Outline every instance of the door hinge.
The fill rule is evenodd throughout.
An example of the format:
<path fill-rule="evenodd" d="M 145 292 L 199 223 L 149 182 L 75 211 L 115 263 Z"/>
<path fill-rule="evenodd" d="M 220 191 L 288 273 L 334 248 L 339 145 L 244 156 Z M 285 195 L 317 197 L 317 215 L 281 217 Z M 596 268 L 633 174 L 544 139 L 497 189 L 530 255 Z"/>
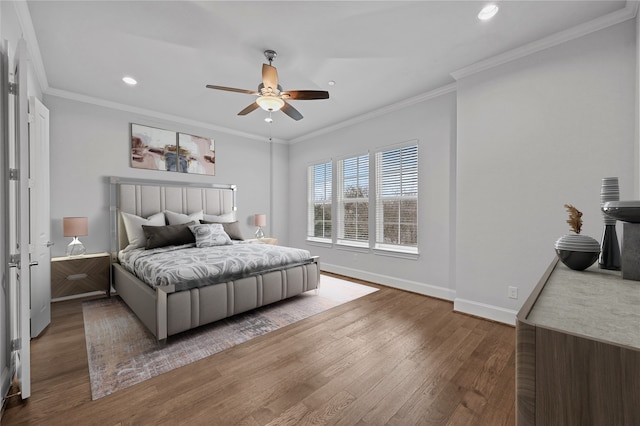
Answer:
<path fill-rule="evenodd" d="M 28 181 L 28 187 L 30 188 L 34 188 L 35 186 L 35 179 L 31 178 L 29 178 Z"/>
<path fill-rule="evenodd" d="M 17 94 L 17 84 L 15 83 L 9 82 L 8 88 L 9 90 L 9 94 Z"/>
<path fill-rule="evenodd" d="M 8 266 L 11 267 L 15 267 L 20 268 L 21 260 L 21 255 L 18 253 L 14 253 L 16 254 L 10 254 L 9 257 L 9 261 Z"/>
<path fill-rule="evenodd" d="M 19 338 L 15 338 L 17 339 L 13 339 L 10 341 L 9 350 L 12 352 L 16 351 L 21 350 L 21 339 Z"/>
<path fill-rule="evenodd" d="M 19 170 L 17 169 L 9 169 L 9 180 L 19 180 Z"/>
<path fill-rule="evenodd" d="M 35 119 L 35 118 L 34 114 L 30 114 L 32 113 L 28 114 L 28 123 L 34 123 Z"/>

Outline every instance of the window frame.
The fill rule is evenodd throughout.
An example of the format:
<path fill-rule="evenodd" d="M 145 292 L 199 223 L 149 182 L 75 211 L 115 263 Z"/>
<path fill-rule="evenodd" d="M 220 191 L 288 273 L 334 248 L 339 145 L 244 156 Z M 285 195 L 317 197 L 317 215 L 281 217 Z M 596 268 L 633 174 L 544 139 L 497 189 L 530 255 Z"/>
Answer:
<path fill-rule="evenodd" d="M 374 234 L 373 248 L 375 253 L 394 256 L 405 257 L 417 257 L 419 254 L 419 208 L 420 190 L 419 179 L 420 171 L 419 140 L 410 140 L 405 142 L 388 146 L 381 147 L 376 150 L 374 154 L 375 193 Z M 415 245 L 389 243 L 384 241 L 384 201 L 389 199 L 401 200 L 410 200 L 416 204 L 415 221 L 412 225 L 415 226 Z M 409 169 L 412 176 L 411 181 L 406 184 L 415 186 L 415 195 L 408 195 L 384 196 L 382 195 L 386 188 L 383 181 L 388 174 L 383 174 L 382 157 L 385 153 L 399 151 L 402 156 L 402 150 L 415 147 L 415 154 L 411 155 L 415 157 L 415 165 Z M 402 193 L 405 183 L 402 157 L 398 165 L 400 168 L 400 190 Z M 401 210 L 398 213 L 397 225 L 399 230 L 403 223 Z M 397 179 L 389 178 L 392 180 L 398 181 Z"/>
<path fill-rule="evenodd" d="M 364 249 L 370 250 L 371 234 L 370 218 L 371 206 L 371 153 L 368 151 L 358 154 L 345 155 L 336 159 L 336 164 L 334 177 L 336 182 L 335 195 L 335 238 L 336 245 L 345 248 L 355 249 L 360 251 Z M 345 199 L 358 203 L 367 202 L 366 215 L 367 220 L 365 221 L 367 240 L 348 238 L 345 237 Z M 351 160 L 355 159 L 357 163 L 357 170 L 355 178 L 358 182 L 358 189 L 361 177 L 366 183 L 367 196 L 356 198 L 351 197 L 347 198 L 344 195 L 344 185 L 345 181 L 344 176 L 345 171 L 344 166 L 345 161 Z M 361 160 L 366 164 L 366 174 L 360 174 Z"/>
<path fill-rule="evenodd" d="M 307 242 L 316 243 L 323 245 L 332 244 L 333 238 L 333 210 L 334 206 L 333 193 L 334 195 L 333 184 L 334 168 L 332 159 L 311 163 L 307 168 L 307 233 L 306 238 Z M 328 236 L 319 237 L 315 235 L 315 206 L 318 204 L 328 204 L 331 217 L 329 221 L 330 225 L 330 231 Z M 325 197 L 322 199 L 315 199 L 316 177 L 315 171 L 318 166 L 324 166 L 323 180 L 324 192 Z M 327 167 L 329 167 L 329 175 L 327 181 Z"/>

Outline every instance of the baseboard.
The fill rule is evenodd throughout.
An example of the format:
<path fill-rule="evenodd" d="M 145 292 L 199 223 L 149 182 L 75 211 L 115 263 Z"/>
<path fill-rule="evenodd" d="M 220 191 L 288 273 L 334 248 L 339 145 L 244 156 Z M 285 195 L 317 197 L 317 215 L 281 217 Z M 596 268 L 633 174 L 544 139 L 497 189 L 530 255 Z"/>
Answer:
<path fill-rule="evenodd" d="M 463 313 L 510 325 L 515 325 L 517 311 L 507 309 L 478 302 L 457 298 L 455 290 L 399 278 L 336 265 L 321 263 L 321 270 L 328 272 L 368 281 L 378 284 L 413 292 L 454 302 L 454 311 Z"/>
<path fill-rule="evenodd" d="M 454 311 L 468 314 L 511 325 L 515 325 L 516 319 L 517 311 L 510 310 L 495 306 L 458 298 L 455 298 L 454 303 Z"/>
<path fill-rule="evenodd" d="M 447 288 L 398 278 L 345 267 L 323 263 L 321 261 L 321 270 L 328 272 L 368 281 L 374 283 L 400 289 L 450 301 L 455 300 L 455 291 Z"/>

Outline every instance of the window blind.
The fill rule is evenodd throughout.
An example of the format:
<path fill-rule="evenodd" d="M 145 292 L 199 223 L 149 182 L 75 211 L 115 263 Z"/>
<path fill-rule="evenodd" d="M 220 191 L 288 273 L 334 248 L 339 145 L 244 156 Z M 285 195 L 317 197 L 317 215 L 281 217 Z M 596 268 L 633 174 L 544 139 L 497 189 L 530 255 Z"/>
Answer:
<path fill-rule="evenodd" d="M 331 214 L 332 200 L 332 162 L 326 162 L 319 164 L 309 166 L 308 173 L 308 229 L 307 236 L 312 239 L 331 240 L 332 224 Z"/>
<path fill-rule="evenodd" d="M 417 252 L 417 241 L 418 231 L 417 227 L 418 211 L 418 144 L 376 152 L 376 248 L 413 252 Z"/>
<path fill-rule="evenodd" d="M 338 243 L 368 247 L 369 233 L 369 153 L 363 155 L 347 158 L 338 161 L 339 172 L 338 177 L 338 195 L 337 199 L 338 215 L 337 219 L 338 231 Z"/>

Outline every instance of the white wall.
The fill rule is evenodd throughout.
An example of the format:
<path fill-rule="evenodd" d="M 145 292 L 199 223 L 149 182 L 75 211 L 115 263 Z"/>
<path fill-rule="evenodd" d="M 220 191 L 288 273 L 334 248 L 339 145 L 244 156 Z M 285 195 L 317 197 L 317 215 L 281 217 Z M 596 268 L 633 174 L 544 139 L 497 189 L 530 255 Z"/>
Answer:
<path fill-rule="evenodd" d="M 451 268 L 452 229 L 451 225 L 453 188 L 452 175 L 455 147 L 455 94 L 451 93 L 339 130 L 297 143 L 290 148 L 290 231 L 291 241 L 294 245 L 307 248 L 320 257 L 322 269 L 345 274 L 405 289 L 448 299 L 453 299 Z M 376 254 L 314 245 L 306 243 L 307 217 L 307 168 L 310 164 L 350 154 L 359 154 L 412 139 L 419 140 L 419 247 L 420 255 L 417 260 L 404 259 Z"/>
<path fill-rule="evenodd" d="M 250 139 L 146 116 L 53 96 L 46 96 L 45 105 L 50 109 L 51 121 L 51 201 L 52 237 L 55 244 L 52 252 L 53 256 L 63 255 L 70 238 L 64 238 L 62 232 L 62 218 L 66 216 L 87 216 L 89 220 L 89 235 L 81 238 L 89 253 L 109 251 L 109 192 L 108 177 L 113 176 L 161 180 L 201 182 L 237 185 L 238 218 L 245 238 L 253 238 L 253 213 L 266 213 L 273 217 L 273 225 L 266 228 L 265 234 L 277 236 L 282 242 L 287 243 L 287 210 L 283 207 L 287 202 L 286 188 L 274 185 L 271 189 L 270 173 L 273 169 L 275 183 L 281 185 L 286 178 L 287 149 L 286 145 Z M 130 166 L 130 122 L 212 138 L 215 142 L 216 158 L 216 176 L 188 175 L 172 172 L 135 169 Z M 278 214 L 274 216 L 269 210 L 272 201 Z M 270 144 L 273 151 L 273 166 L 270 160 Z"/>
<path fill-rule="evenodd" d="M 620 177 L 621 199 L 637 197 L 635 123 L 636 71 L 635 22 L 628 21 L 581 38 L 463 79 L 458 82 L 458 115 L 456 283 L 455 309 L 509 322 L 531 291 L 554 256 L 553 244 L 557 238 L 569 232 L 564 204 L 571 203 L 584 213 L 583 233 L 600 240 L 602 229 L 599 194 L 601 177 L 616 176 Z M 519 286 L 519 300 L 507 299 L 507 286 Z"/>

